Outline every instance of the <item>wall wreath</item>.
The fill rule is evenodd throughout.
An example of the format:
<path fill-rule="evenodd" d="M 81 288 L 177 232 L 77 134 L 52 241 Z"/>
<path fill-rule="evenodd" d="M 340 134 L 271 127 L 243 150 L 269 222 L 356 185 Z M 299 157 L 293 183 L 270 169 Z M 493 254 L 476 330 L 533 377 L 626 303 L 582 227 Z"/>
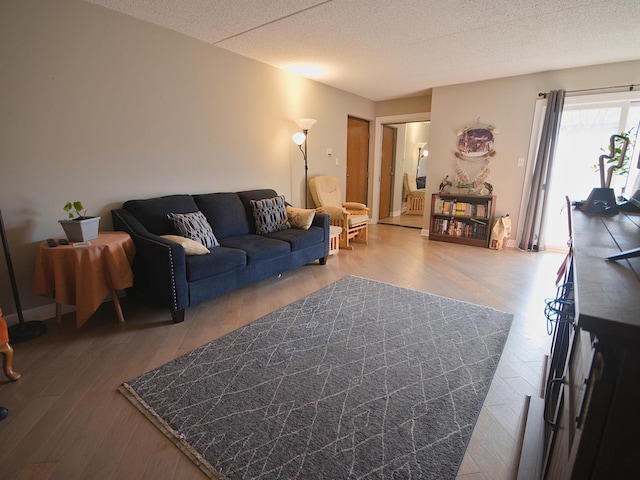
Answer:
<path fill-rule="evenodd" d="M 466 127 L 458 133 L 457 150 L 454 154 L 457 158 L 456 171 L 456 186 L 460 189 L 466 189 L 468 193 L 491 194 L 492 186 L 486 182 L 491 171 L 489 167 L 491 157 L 495 156 L 494 143 L 494 133 L 498 132 L 492 125 L 482 125 L 478 123 L 473 126 Z"/>

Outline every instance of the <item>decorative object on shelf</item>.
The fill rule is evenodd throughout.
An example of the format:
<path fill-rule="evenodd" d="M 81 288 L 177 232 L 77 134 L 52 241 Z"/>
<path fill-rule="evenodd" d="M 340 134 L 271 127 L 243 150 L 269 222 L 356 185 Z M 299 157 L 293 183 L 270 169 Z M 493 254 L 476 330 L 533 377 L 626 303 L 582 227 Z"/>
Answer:
<path fill-rule="evenodd" d="M 292 137 L 293 142 L 298 146 L 303 155 L 305 167 L 305 201 L 304 199 L 305 209 L 308 208 L 308 168 L 307 145 L 307 140 L 308 130 L 316 123 L 315 119 L 306 118 L 296 119 L 297 126 L 303 131 L 301 132 L 296 132 Z M 304 150 L 302 146 L 304 143 Z"/>
<path fill-rule="evenodd" d="M 447 174 L 442 180 L 439 186 L 439 192 L 442 193 L 448 193 L 448 188 L 452 186 L 452 182 L 449 180 L 449 176 Z"/>
<path fill-rule="evenodd" d="M 626 136 L 615 134 L 610 136 L 609 154 L 600 155 L 599 161 L 600 187 L 594 188 L 580 210 L 590 213 L 606 215 L 614 215 L 618 213 L 617 203 L 611 183 L 614 171 L 624 167 L 625 161 L 628 163 L 628 159 L 626 153 L 629 142 L 629 138 Z M 605 178 L 605 160 L 607 164 L 611 164 L 607 170 L 606 179 Z M 623 142 L 619 148 L 617 142 Z"/>
<path fill-rule="evenodd" d="M 2 240 L 5 256 L 8 271 L 19 323 L 8 328 L 9 335 L 11 343 L 17 343 L 37 337 L 45 333 L 46 329 L 46 324 L 41 321 L 25 321 L 23 315 L 15 274 L 13 269 L 9 247 L 2 217 L 2 213 L 0 210 L 0 233 Z"/>
<path fill-rule="evenodd" d="M 69 241 L 74 242 L 82 242 L 91 240 L 97 238 L 99 226 L 100 217 L 86 216 L 86 210 L 80 201 L 68 202 L 63 208 L 68 214 L 69 219 L 59 221 Z"/>
<path fill-rule="evenodd" d="M 496 128 L 490 125 L 481 125 L 478 120 L 474 125 L 465 127 L 462 131 L 458 132 L 457 152 L 454 153 L 457 159 L 456 168 L 456 185 L 458 189 L 465 190 L 469 194 L 478 194 L 487 195 L 491 193 L 492 189 L 488 189 L 486 180 L 491 172 L 490 168 L 490 158 L 495 156 L 494 143 L 494 133 L 498 132 Z M 469 168 L 476 163 L 474 175 L 468 172 Z M 482 161 L 482 167 L 476 166 Z"/>

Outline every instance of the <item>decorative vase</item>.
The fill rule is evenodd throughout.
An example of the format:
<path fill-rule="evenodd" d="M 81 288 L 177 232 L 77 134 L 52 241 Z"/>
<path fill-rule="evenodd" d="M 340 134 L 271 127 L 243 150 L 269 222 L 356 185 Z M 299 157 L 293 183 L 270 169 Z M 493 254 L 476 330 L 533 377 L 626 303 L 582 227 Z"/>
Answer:
<path fill-rule="evenodd" d="M 59 220 L 59 221 L 69 241 L 74 242 L 88 241 L 97 238 L 98 236 L 99 221 L 101 217 L 86 217 L 68 220 Z"/>

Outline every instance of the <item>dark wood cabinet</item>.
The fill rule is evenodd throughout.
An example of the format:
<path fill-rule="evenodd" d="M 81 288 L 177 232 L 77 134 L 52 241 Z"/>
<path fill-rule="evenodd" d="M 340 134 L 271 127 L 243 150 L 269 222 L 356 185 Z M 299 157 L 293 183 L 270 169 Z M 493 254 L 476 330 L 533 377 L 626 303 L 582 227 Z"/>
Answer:
<path fill-rule="evenodd" d="M 542 441 L 523 444 L 519 479 L 531 478 L 556 480 L 589 479 L 640 479 L 640 257 L 610 263 L 605 257 L 640 246 L 640 216 L 621 214 L 610 217 L 589 215 L 575 210 L 572 214 L 572 256 L 566 280 L 570 293 L 562 306 L 573 310 L 564 333 L 560 322 L 556 322 L 547 372 L 543 409 L 530 409 L 526 424 L 525 439 L 530 430 L 542 432 Z M 524 470 L 521 465 L 532 465 L 526 456 L 539 459 L 541 463 L 534 477 Z M 532 448 L 542 448 L 542 452 L 526 451 Z"/>

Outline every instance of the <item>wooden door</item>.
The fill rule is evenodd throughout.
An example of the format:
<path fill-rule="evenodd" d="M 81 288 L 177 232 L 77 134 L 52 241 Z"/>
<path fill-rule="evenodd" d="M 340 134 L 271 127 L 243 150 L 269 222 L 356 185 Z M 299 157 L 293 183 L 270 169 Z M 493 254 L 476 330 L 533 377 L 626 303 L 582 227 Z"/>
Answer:
<path fill-rule="evenodd" d="M 385 218 L 390 216 L 392 196 L 394 181 L 395 149 L 397 128 L 385 125 L 383 126 L 382 147 L 381 170 L 380 189 L 379 212 L 379 218 Z"/>
<path fill-rule="evenodd" d="M 348 117 L 347 147 L 346 174 L 346 201 L 360 202 L 367 205 L 368 191 L 368 174 L 369 152 L 369 121 L 352 117 Z"/>

